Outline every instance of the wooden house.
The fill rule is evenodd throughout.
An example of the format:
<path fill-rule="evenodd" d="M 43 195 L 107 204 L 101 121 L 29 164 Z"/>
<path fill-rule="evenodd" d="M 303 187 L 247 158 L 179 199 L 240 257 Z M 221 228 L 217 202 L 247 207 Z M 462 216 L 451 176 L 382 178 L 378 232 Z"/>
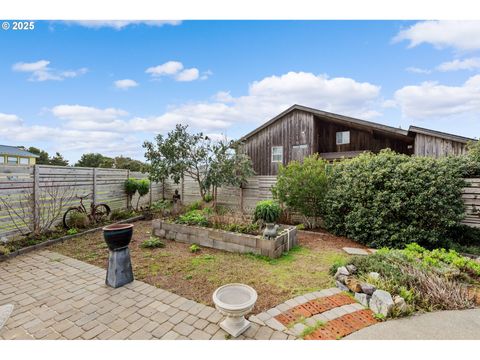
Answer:
<path fill-rule="evenodd" d="M 471 139 L 464 137 L 412 126 L 406 130 L 298 105 L 294 105 L 288 109 L 241 138 L 245 152 L 252 159 L 254 171 L 259 175 L 276 175 L 280 164 L 286 165 L 293 160 L 301 160 L 305 157 L 315 153 L 328 160 L 353 157 L 365 151 L 378 152 L 382 149 L 389 148 L 399 153 L 413 155 L 439 157 L 451 154 L 458 155 L 466 153 L 466 143 Z"/>

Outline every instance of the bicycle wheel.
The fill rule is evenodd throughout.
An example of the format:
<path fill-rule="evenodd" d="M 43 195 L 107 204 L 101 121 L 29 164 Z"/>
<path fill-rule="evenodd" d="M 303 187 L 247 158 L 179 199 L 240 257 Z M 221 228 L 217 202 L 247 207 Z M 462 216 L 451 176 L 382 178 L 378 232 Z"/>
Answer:
<path fill-rule="evenodd" d="M 85 222 L 87 218 L 86 214 L 84 211 L 77 207 L 71 207 L 64 213 L 63 218 L 63 224 L 66 229 L 81 227 L 85 226 L 86 224 L 79 222 Z"/>
<path fill-rule="evenodd" d="M 94 217 L 96 222 L 100 222 L 105 221 L 107 220 L 111 211 L 110 207 L 106 204 L 102 204 L 97 204 L 94 209 Z"/>

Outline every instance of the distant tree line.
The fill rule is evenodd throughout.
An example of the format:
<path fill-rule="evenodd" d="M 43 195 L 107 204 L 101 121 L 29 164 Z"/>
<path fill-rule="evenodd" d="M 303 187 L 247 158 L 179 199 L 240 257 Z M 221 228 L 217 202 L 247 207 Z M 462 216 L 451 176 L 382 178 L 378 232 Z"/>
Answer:
<path fill-rule="evenodd" d="M 129 157 L 120 156 L 114 157 L 108 157 L 98 153 L 84 153 L 81 157 L 73 166 L 80 167 L 110 168 L 123 169 L 127 169 L 131 171 L 142 172 L 148 172 L 148 164 L 138 160 L 133 159 Z M 67 160 L 58 152 L 53 156 L 49 156 L 48 152 L 34 147 L 30 147 L 26 150 L 39 156 L 36 160 L 36 163 L 40 165 L 46 165 L 69 166 L 69 161 Z"/>

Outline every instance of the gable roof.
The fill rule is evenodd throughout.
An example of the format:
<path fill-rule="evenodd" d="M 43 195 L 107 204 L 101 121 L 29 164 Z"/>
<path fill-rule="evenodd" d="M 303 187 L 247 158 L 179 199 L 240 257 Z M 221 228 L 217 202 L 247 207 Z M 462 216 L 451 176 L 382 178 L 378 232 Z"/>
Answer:
<path fill-rule="evenodd" d="M 246 140 L 272 124 L 289 113 L 298 110 L 310 113 L 317 116 L 323 117 L 336 122 L 349 125 L 354 125 L 364 127 L 368 127 L 376 130 L 382 132 L 398 136 L 403 136 L 407 137 L 413 133 L 419 133 L 442 138 L 458 142 L 465 143 L 471 140 L 476 141 L 475 139 L 465 137 L 422 128 L 414 126 L 410 126 L 408 130 L 403 129 L 377 123 L 360 119 L 342 115 L 324 111 L 296 104 L 295 104 L 289 108 L 263 124 L 240 139 L 242 141 Z"/>
<path fill-rule="evenodd" d="M 409 132 L 417 133 L 437 137 L 462 143 L 466 143 L 470 141 L 478 141 L 475 139 L 461 136 L 442 132 L 419 127 L 415 126 L 410 126 L 409 128 Z"/>
<path fill-rule="evenodd" d="M 21 157 L 34 157 L 38 159 L 39 155 L 34 154 L 23 149 L 18 147 L 5 145 L 0 145 L 0 155 L 23 156 Z"/>
<path fill-rule="evenodd" d="M 240 140 L 245 140 L 254 135 L 275 122 L 284 116 L 293 111 L 298 110 L 314 114 L 315 115 L 327 118 L 331 120 L 346 124 L 351 124 L 359 126 L 374 128 L 380 131 L 402 136 L 408 136 L 408 131 L 403 129 L 393 127 L 356 118 L 320 110 L 308 107 L 302 105 L 294 104 L 294 105 L 268 121 L 259 127 L 255 129 L 246 135 Z"/>

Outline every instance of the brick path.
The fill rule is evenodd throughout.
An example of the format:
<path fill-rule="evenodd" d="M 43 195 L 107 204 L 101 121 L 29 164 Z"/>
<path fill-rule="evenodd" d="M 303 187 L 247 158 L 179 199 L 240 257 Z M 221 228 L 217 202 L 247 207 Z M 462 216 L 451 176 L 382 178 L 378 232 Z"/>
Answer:
<path fill-rule="evenodd" d="M 113 289 L 105 286 L 105 270 L 83 262 L 49 251 L 42 251 L 16 257 L 0 264 L 0 305 L 8 303 L 14 304 L 15 308 L 4 328 L 0 330 L 0 339 L 225 339 L 227 334 L 217 325 L 222 319 L 221 314 L 213 308 L 182 297 L 139 281 L 135 281 L 121 288 Z M 260 319 L 250 329 L 236 339 L 296 339 L 292 332 L 275 329 L 264 324 Z"/>

